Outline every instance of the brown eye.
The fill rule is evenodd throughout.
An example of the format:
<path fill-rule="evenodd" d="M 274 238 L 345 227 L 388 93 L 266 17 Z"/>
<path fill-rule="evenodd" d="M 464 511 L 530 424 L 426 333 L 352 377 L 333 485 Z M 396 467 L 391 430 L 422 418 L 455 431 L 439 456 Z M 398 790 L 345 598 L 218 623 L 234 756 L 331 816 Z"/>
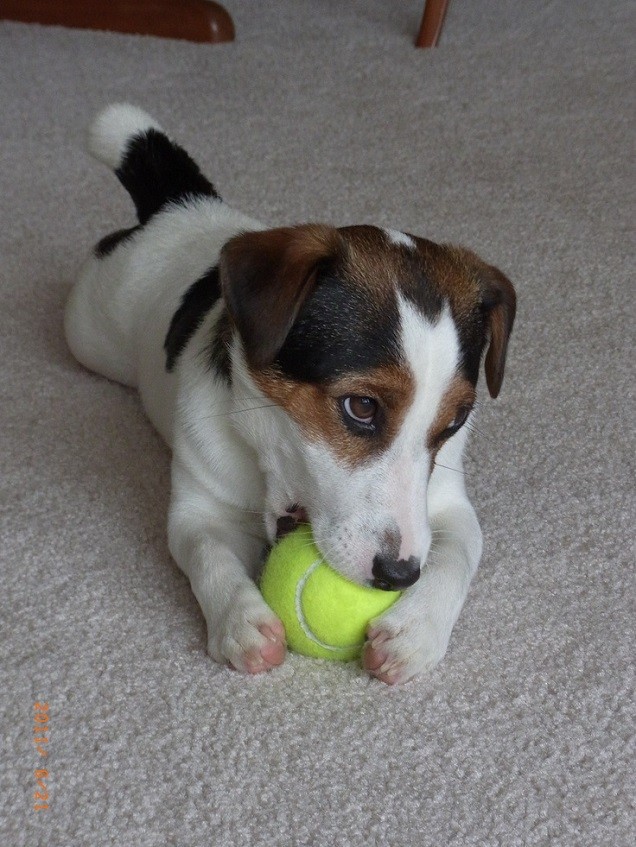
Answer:
<path fill-rule="evenodd" d="M 377 412 L 378 402 L 369 397 L 352 395 L 341 398 L 341 405 L 345 416 L 355 423 L 368 426 L 372 425 Z"/>

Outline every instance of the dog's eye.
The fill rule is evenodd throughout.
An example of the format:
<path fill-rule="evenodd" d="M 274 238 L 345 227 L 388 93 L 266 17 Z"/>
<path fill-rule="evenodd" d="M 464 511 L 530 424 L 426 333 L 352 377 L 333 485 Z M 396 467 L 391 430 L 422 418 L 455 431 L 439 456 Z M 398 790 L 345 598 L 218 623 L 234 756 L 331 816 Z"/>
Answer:
<path fill-rule="evenodd" d="M 367 427 L 372 426 L 378 407 L 377 401 L 369 397 L 352 395 L 341 398 L 341 405 L 345 418 L 358 424 Z"/>
<path fill-rule="evenodd" d="M 445 440 L 457 432 L 465 424 L 470 414 L 471 408 L 467 406 L 459 409 L 454 419 L 440 434 L 439 441 Z"/>
<path fill-rule="evenodd" d="M 344 397 L 343 406 L 345 411 L 349 417 L 360 423 L 370 424 L 374 419 L 377 409 L 377 405 L 376 401 L 369 397 L 352 396 Z"/>

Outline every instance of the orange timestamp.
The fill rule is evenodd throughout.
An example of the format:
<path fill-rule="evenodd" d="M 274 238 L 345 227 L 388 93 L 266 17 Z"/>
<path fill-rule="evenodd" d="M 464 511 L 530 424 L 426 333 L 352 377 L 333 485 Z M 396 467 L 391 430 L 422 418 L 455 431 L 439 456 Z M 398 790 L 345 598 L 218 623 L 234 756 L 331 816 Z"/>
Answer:
<path fill-rule="evenodd" d="M 49 703 L 35 702 L 33 708 L 34 712 L 33 719 L 34 744 L 39 757 L 48 757 L 49 753 Z M 48 810 L 50 793 L 46 782 L 49 778 L 49 771 L 45 768 L 36 768 L 34 772 L 37 788 L 34 794 L 34 811 Z"/>

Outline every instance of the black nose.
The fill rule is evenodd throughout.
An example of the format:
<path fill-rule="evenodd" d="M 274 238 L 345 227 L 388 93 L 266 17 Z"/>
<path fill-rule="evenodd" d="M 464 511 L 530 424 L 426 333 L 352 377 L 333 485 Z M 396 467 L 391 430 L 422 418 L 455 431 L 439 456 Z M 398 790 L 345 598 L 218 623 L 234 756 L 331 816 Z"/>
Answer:
<path fill-rule="evenodd" d="M 384 590 L 401 590 L 414 584 L 420 576 L 420 560 L 412 555 L 408 560 L 392 558 L 388 556 L 376 555 L 374 558 L 372 571 L 374 578 L 374 587 Z"/>

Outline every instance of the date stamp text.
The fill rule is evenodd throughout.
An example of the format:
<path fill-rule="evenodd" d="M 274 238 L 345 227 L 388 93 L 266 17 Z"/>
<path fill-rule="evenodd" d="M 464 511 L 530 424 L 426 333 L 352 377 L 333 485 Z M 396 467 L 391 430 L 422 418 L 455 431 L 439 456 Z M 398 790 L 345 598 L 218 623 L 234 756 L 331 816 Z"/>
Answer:
<path fill-rule="evenodd" d="M 34 713 L 33 717 L 34 723 L 33 729 L 35 749 L 40 757 L 49 757 L 49 732 L 50 728 L 49 717 L 49 703 L 35 702 L 33 709 Z M 34 774 L 37 788 L 34 792 L 34 811 L 41 811 L 49 809 L 49 800 L 50 794 L 47 784 L 49 777 L 49 772 L 47 768 L 39 767 L 34 770 Z"/>

